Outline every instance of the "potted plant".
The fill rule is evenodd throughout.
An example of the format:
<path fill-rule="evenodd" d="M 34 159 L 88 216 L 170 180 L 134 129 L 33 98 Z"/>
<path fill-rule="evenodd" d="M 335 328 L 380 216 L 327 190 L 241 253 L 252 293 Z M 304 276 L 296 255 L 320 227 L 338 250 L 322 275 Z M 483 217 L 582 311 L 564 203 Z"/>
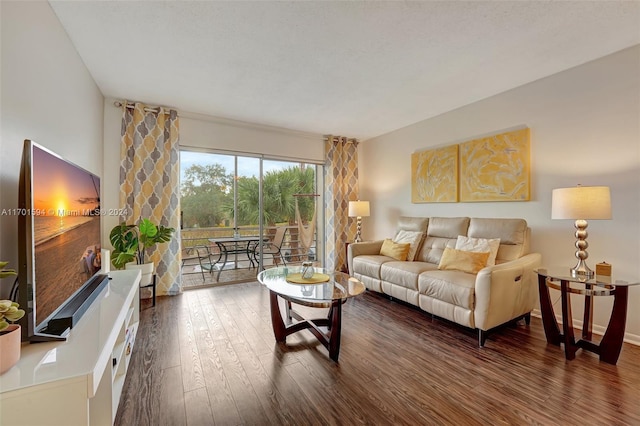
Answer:
<path fill-rule="evenodd" d="M 141 219 L 137 225 L 131 224 L 127 224 L 123 222 L 113 228 L 110 233 L 110 241 L 114 249 L 112 256 L 112 264 L 116 269 L 131 268 L 137 268 L 142 269 L 143 276 L 141 280 L 141 285 L 145 285 L 151 282 L 154 267 L 153 263 L 147 263 L 147 251 L 156 244 L 170 241 L 171 237 L 175 229 L 155 224 L 148 219 Z"/>
<path fill-rule="evenodd" d="M 21 330 L 20 325 L 12 324 L 24 316 L 25 311 L 19 308 L 19 304 L 9 300 L 0 300 L 0 374 L 2 374 L 16 364 L 20 358 L 21 338 Z M 9 262 L 0 261 L 0 279 L 3 278 L 16 275 L 15 270 L 5 268 Z"/>

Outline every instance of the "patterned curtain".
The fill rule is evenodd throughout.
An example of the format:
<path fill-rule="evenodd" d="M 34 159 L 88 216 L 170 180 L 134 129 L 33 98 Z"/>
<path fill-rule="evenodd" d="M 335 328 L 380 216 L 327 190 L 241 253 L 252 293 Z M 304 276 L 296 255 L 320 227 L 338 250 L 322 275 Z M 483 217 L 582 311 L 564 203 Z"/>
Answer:
<path fill-rule="evenodd" d="M 120 172 L 120 206 L 127 211 L 127 216 L 119 219 L 129 224 L 137 223 L 142 218 L 147 218 L 155 223 L 174 228 L 175 232 L 170 242 L 155 245 L 149 252 L 151 260 L 155 263 L 157 278 L 157 295 L 174 295 L 182 292 L 180 266 L 179 145 L 179 122 L 177 111 L 163 108 L 152 108 L 140 103 L 135 103 L 133 108 L 123 101 L 123 115 L 121 133 L 122 138 Z"/>
<path fill-rule="evenodd" d="M 348 202 L 357 200 L 359 187 L 358 180 L 358 162 L 357 151 L 358 141 L 354 139 L 349 139 L 345 137 L 328 135 L 325 140 L 325 148 L 326 162 L 324 170 L 325 184 L 325 195 L 326 241 L 325 245 L 326 255 L 326 269 L 341 270 L 346 269 L 346 256 L 345 243 L 355 236 L 355 221 L 348 219 Z"/>

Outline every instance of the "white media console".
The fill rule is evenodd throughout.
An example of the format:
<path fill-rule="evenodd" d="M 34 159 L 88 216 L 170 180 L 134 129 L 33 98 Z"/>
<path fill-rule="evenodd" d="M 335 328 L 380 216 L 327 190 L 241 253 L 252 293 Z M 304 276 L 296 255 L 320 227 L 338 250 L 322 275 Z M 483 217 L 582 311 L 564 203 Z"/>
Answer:
<path fill-rule="evenodd" d="M 119 271 L 111 271 L 109 283 L 84 314 L 79 322 L 70 332 L 66 341 L 24 344 L 21 349 L 21 358 L 15 366 L 0 377 L 0 424 L 4 426 L 15 425 L 113 425 L 139 324 L 139 292 L 140 272 L 136 270 Z"/>

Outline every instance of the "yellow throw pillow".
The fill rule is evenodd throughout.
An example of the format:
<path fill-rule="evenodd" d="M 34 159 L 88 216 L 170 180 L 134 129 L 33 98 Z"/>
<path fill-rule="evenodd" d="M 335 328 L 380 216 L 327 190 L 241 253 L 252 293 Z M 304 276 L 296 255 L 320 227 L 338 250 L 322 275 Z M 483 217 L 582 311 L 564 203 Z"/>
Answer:
<path fill-rule="evenodd" d="M 486 266 L 494 266 L 500 244 L 500 238 L 493 239 L 475 238 L 459 235 L 456 242 L 455 249 L 473 252 L 489 252 L 490 254 Z"/>
<path fill-rule="evenodd" d="M 446 247 L 439 263 L 438 269 L 443 270 L 458 270 L 469 273 L 475 274 L 485 267 L 490 253 L 488 252 L 471 252 Z"/>
<path fill-rule="evenodd" d="M 404 244 L 400 243 L 396 243 L 389 239 L 385 239 L 380 250 L 380 254 L 393 258 L 400 261 L 405 261 L 409 252 L 410 248 L 410 244 L 408 243 Z"/>

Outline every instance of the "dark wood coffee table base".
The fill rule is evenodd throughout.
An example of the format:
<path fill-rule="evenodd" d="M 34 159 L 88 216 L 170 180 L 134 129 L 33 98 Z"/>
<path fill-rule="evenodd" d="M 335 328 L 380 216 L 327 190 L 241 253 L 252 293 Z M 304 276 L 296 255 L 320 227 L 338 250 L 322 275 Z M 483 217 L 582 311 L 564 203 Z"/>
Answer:
<path fill-rule="evenodd" d="M 334 361 L 338 361 L 340 346 L 342 299 L 338 299 L 324 302 L 319 302 L 300 300 L 287 297 L 270 290 L 270 307 L 272 324 L 276 341 L 286 343 L 286 337 L 291 334 L 307 329 L 328 349 L 330 358 Z M 291 302 L 317 308 L 324 308 L 329 307 L 329 312 L 327 318 L 311 319 L 306 319 L 297 312 L 291 308 Z M 293 318 L 299 322 L 286 324 L 285 325 L 278 301 L 278 297 L 282 297 L 287 302 L 287 319 L 289 323 Z M 322 331 L 319 327 L 327 327 L 327 332 Z"/>

